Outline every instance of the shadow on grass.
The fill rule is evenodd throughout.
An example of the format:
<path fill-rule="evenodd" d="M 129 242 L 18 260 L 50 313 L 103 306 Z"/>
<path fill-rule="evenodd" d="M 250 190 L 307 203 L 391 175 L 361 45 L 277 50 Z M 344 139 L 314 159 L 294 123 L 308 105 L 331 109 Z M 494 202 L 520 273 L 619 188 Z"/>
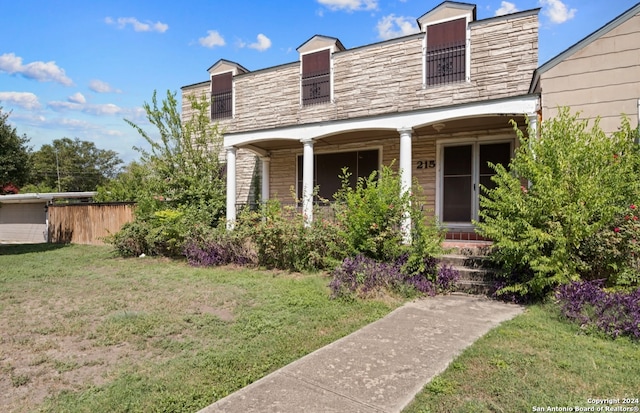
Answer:
<path fill-rule="evenodd" d="M 56 250 L 67 247 L 70 244 L 37 243 L 39 244 L 0 244 L 0 255 L 15 255 L 31 253 L 44 252 L 49 251 Z"/>

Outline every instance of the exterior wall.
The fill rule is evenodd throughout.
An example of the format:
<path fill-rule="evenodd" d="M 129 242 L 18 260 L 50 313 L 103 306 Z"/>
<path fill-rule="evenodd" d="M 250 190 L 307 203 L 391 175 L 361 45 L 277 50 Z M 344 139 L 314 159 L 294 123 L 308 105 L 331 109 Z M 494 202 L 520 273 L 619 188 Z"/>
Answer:
<path fill-rule="evenodd" d="M 559 106 L 569 106 L 572 112 L 581 111 L 581 118 L 601 118 L 600 125 L 605 132 L 615 132 L 620 125 L 621 114 L 626 114 L 630 119 L 632 125 L 637 125 L 638 117 L 638 99 L 640 99 L 640 54 L 637 49 L 640 44 L 640 15 L 639 13 L 617 27 L 587 45 L 583 48 L 545 72 L 541 76 L 543 119 L 555 117 Z"/>
<path fill-rule="evenodd" d="M 47 241 L 46 237 L 47 231 L 45 206 L 47 202 L 41 202 L 37 203 L 5 203 L 0 206 L 0 243 L 43 243 Z"/>
<path fill-rule="evenodd" d="M 300 66 L 298 62 L 240 75 L 234 77 L 235 115 L 233 119 L 221 120 L 220 125 L 229 133 L 386 114 L 522 95 L 527 93 L 531 75 L 537 64 L 537 42 L 538 20 L 536 12 L 528 12 L 470 23 L 471 49 L 470 82 L 460 82 L 434 87 L 423 88 L 423 33 L 333 54 L 334 88 L 334 102 L 304 107 L 300 106 Z M 208 82 L 183 88 L 183 93 L 208 92 Z"/>

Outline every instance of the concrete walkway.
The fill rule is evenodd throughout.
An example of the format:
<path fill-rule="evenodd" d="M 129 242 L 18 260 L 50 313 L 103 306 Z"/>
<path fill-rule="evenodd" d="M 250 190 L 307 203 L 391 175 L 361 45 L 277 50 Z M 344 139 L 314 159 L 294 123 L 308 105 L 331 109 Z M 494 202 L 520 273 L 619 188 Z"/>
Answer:
<path fill-rule="evenodd" d="M 230 413 L 267 412 L 295 413 L 362 412 L 400 412 L 432 378 L 443 371 L 454 358 L 477 339 L 502 322 L 512 318 L 523 311 L 522 307 L 490 300 L 484 297 L 456 294 L 423 299 L 407 304 L 379 320 L 284 367 L 203 409 L 200 413 L 226 412 Z"/>

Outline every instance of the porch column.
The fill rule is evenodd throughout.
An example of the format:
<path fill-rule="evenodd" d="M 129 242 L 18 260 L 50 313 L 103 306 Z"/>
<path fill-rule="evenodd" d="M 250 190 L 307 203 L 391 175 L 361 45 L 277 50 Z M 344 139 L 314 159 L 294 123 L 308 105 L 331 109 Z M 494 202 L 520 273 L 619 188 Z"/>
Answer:
<path fill-rule="evenodd" d="M 270 156 L 260 156 L 261 164 L 261 202 L 264 203 L 269 199 L 270 193 Z"/>
<path fill-rule="evenodd" d="M 303 143 L 303 173 L 302 204 L 302 210 L 305 222 L 307 226 L 313 221 L 313 186 L 314 158 L 313 145 L 314 143 L 312 139 L 304 139 L 300 141 Z"/>
<path fill-rule="evenodd" d="M 537 138 L 538 136 L 538 114 L 536 113 L 531 113 L 533 114 L 528 114 L 529 128 L 532 136 L 531 137 Z"/>
<path fill-rule="evenodd" d="M 235 225 L 236 217 L 236 156 L 237 148 L 232 146 L 225 148 L 226 154 L 227 171 L 226 188 L 226 226 L 228 230 L 233 230 Z"/>
<path fill-rule="evenodd" d="M 399 163 L 401 183 L 401 196 L 407 192 L 410 191 L 412 183 L 412 173 L 411 169 L 412 165 L 412 128 L 401 128 L 397 130 L 400 134 L 400 159 Z M 405 214 L 402 224 L 403 240 L 406 244 L 411 243 L 411 218 L 408 210 Z"/>

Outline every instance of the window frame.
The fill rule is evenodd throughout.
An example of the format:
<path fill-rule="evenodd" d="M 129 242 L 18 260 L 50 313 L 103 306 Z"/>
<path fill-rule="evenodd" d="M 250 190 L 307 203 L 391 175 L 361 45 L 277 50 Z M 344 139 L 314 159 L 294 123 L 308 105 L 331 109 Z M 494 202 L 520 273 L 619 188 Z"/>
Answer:
<path fill-rule="evenodd" d="M 300 103 L 301 107 L 308 107 L 333 102 L 333 57 L 331 48 L 324 48 L 301 54 L 300 60 Z M 328 93 L 323 93 L 319 96 L 315 97 L 305 97 L 305 87 L 315 85 L 317 90 L 324 88 L 317 83 L 328 83 L 328 87 L 326 87 Z M 319 60 L 326 55 L 326 65 Z M 312 66 L 310 70 L 305 70 L 307 63 Z"/>
<path fill-rule="evenodd" d="M 422 77 L 423 89 L 451 85 L 455 85 L 464 82 L 470 82 L 470 67 L 471 63 L 470 52 L 471 51 L 470 30 L 469 24 L 470 22 L 470 16 L 457 16 L 452 18 L 435 21 L 430 23 L 425 27 L 422 42 Z M 463 79 L 437 83 L 429 83 L 429 75 L 427 58 L 429 53 L 428 42 L 428 36 L 429 28 L 440 24 L 454 22 L 464 20 L 465 24 L 464 57 L 464 77 Z"/>
<path fill-rule="evenodd" d="M 229 71 L 227 72 L 219 73 L 211 75 L 210 104 L 210 114 L 211 120 L 219 120 L 232 119 L 234 115 L 235 104 L 234 99 L 234 92 L 233 71 Z M 229 107 L 219 113 L 215 112 L 216 106 L 216 97 L 222 97 L 224 101 Z M 216 80 L 219 80 L 222 84 L 228 82 L 228 86 L 223 84 L 216 87 Z"/>

